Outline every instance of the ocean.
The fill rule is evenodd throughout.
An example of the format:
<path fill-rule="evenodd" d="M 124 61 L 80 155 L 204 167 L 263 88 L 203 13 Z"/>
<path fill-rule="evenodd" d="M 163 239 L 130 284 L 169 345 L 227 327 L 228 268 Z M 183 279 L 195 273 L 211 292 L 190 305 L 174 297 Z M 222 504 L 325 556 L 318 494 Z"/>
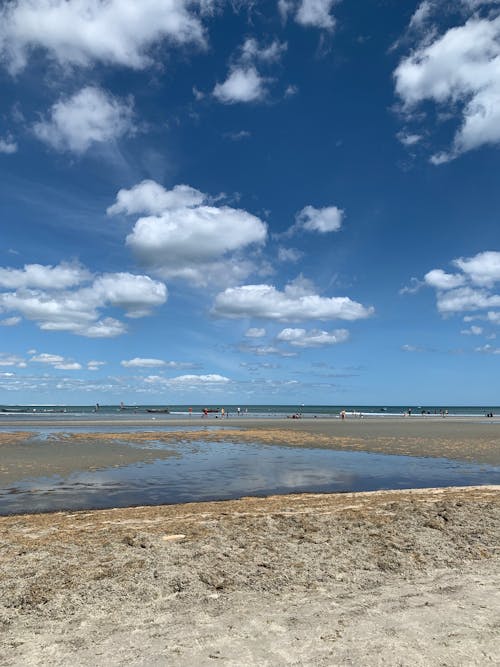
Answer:
<path fill-rule="evenodd" d="M 216 404 L 186 405 L 103 405 L 66 405 L 62 404 L 46 405 L 5 405 L 0 405 L 0 425 L 3 416 L 15 417 L 21 420 L 28 415 L 40 418 L 44 417 L 61 419 L 78 417 L 95 419 L 112 417 L 126 419 L 132 417 L 158 414 L 162 418 L 188 418 L 192 416 L 201 416 L 205 408 L 213 415 L 220 414 L 221 408 L 229 416 L 238 416 L 238 408 L 240 417 L 249 416 L 256 418 L 279 418 L 300 414 L 304 417 L 322 417 L 338 418 L 343 409 L 348 416 L 354 414 L 366 417 L 399 417 L 410 412 L 414 416 L 438 416 L 443 413 L 453 416 L 484 416 L 491 412 L 496 416 L 500 414 L 500 406 L 408 405 L 305 405 L 301 404 L 279 405 L 256 405 L 242 404 L 238 405 Z"/>

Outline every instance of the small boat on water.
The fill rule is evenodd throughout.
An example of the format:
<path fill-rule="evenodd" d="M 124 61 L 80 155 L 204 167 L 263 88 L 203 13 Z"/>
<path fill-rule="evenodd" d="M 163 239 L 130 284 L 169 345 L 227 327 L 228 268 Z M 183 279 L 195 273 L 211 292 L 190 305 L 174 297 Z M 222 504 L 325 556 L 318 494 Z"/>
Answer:
<path fill-rule="evenodd" d="M 170 411 L 168 407 L 166 408 L 154 408 L 146 409 L 146 412 L 149 413 L 153 413 L 170 414 Z"/>

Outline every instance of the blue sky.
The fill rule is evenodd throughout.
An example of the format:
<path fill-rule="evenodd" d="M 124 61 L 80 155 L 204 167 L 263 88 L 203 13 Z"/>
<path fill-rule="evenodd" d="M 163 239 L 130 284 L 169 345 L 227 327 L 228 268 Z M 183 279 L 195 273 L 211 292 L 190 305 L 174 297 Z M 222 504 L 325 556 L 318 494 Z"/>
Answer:
<path fill-rule="evenodd" d="M 3 90 L 0 136 L 0 403 L 119 403 L 485 404 L 499 403 L 500 252 L 498 248 L 500 140 L 500 3 L 475 0 L 405 2 L 384 0 L 361 3 L 326 0 L 233 1 L 201 0 L 7 0 L 0 10 L 0 84 Z"/>

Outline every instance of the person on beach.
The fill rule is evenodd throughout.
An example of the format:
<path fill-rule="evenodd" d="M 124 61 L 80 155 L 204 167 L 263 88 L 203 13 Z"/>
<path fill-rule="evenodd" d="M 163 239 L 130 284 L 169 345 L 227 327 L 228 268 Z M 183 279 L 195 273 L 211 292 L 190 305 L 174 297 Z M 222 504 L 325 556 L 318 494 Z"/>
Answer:
<path fill-rule="evenodd" d="M 224 418 L 225 414 L 225 410 L 224 407 L 222 407 L 220 413 L 221 411 L 221 418 Z"/>
<path fill-rule="evenodd" d="M 340 414 L 341 414 L 341 419 L 344 420 L 346 415 L 346 411 L 343 409 Z"/>

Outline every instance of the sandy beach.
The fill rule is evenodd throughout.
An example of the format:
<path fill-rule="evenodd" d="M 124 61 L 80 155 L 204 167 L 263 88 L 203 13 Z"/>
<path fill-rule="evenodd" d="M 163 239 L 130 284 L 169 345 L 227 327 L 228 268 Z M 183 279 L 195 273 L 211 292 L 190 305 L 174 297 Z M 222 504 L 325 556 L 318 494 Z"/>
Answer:
<path fill-rule="evenodd" d="M 357 493 L 289 495 L 206 503 L 0 517 L 0 656 L 4 665 L 247 665 L 479 665 L 500 663 L 500 486 Z M 322 447 L 449 458 L 495 464 L 500 461 L 500 425 L 477 420 L 260 420 L 233 420 L 208 423 L 204 438 L 239 438 L 298 447 Z M 83 445 L 84 465 L 109 465 L 109 456 L 149 456 L 152 451 L 130 449 L 112 429 L 106 434 L 73 433 L 63 440 L 46 441 L 46 466 L 63 471 L 75 466 L 72 454 Z M 17 434 L 11 441 L 5 429 L 0 440 L 3 475 L 13 479 L 23 475 L 23 466 L 33 465 L 33 443 L 12 463 L 13 454 L 34 434 Z M 183 421 L 178 430 L 153 434 L 166 442 L 199 437 L 199 431 Z M 134 438 L 151 439 L 146 424 L 138 423 Z M 99 443 L 106 443 L 104 458 L 99 459 Z M 67 458 L 60 458 L 62 447 L 67 447 Z"/>

